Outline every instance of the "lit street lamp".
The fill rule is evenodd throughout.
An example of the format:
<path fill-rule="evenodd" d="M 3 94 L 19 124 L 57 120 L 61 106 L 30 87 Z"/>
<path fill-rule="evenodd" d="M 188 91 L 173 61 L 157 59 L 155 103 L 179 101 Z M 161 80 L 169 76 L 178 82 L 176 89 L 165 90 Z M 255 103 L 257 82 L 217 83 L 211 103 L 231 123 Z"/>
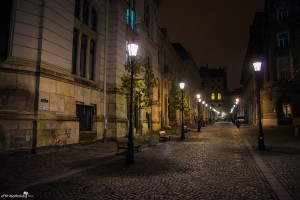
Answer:
<path fill-rule="evenodd" d="M 200 119 L 201 113 L 200 112 L 201 98 L 200 100 L 201 95 L 199 94 L 195 95 L 197 96 L 198 102 L 198 132 L 202 131 L 201 130 L 201 123 Z"/>
<path fill-rule="evenodd" d="M 238 128 L 239 128 L 238 113 L 239 115 L 239 105 L 238 107 L 239 103 L 239 98 L 236 98 L 235 101 L 235 106 L 234 104 L 235 110 L 235 123 Z"/>
<path fill-rule="evenodd" d="M 131 43 L 132 44 L 128 44 L 128 51 L 130 59 L 131 65 L 131 70 L 130 89 L 130 109 L 129 126 L 128 141 L 126 155 L 126 163 L 131 164 L 135 163 L 134 162 L 134 153 L 133 134 L 133 76 L 134 64 L 134 60 L 137 54 L 138 46 L 139 45 L 135 44 Z"/>
<path fill-rule="evenodd" d="M 182 109 L 181 118 L 182 122 L 181 131 L 181 140 L 184 140 L 185 139 L 184 126 L 184 116 L 183 112 L 184 114 L 184 109 L 183 96 L 183 92 L 185 84 L 186 83 L 183 82 L 179 83 L 180 87 L 180 88 L 182 91 Z"/>
<path fill-rule="evenodd" d="M 259 131 L 258 142 L 258 150 L 264 151 L 265 149 L 264 140 L 264 136 L 262 128 L 261 115 L 261 104 L 260 89 L 260 85 L 259 76 L 258 76 L 261 69 L 261 62 L 256 62 L 252 64 L 254 65 L 253 66 L 256 74 L 257 90 L 257 96 L 258 114 Z"/>

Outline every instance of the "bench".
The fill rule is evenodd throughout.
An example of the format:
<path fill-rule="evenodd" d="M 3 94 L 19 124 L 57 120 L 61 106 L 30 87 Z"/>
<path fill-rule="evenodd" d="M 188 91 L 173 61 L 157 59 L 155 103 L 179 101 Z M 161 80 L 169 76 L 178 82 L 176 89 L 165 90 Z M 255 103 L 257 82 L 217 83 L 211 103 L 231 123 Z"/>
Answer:
<path fill-rule="evenodd" d="M 127 147 L 128 143 L 128 140 L 120 140 L 116 139 L 117 147 L 117 151 L 116 156 L 121 155 L 126 155 L 128 146 Z M 141 146 L 140 144 L 134 144 L 134 149 L 137 151 L 135 152 L 140 152 Z"/>
<path fill-rule="evenodd" d="M 159 141 L 167 142 L 165 141 L 170 140 L 170 135 L 169 137 L 166 133 L 166 131 L 159 131 L 158 135 L 159 133 Z"/>

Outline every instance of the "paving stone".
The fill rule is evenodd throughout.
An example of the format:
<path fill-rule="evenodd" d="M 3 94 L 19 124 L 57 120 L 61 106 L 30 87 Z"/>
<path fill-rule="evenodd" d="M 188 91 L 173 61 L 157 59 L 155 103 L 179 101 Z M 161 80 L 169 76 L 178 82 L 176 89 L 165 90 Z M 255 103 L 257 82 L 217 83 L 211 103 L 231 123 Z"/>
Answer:
<path fill-rule="evenodd" d="M 179 135 L 160 145 L 145 148 L 146 150 L 135 154 L 135 164 L 126 166 L 124 156 L 114 156 L 116 149 L 116 144 L 111 143 L 91 145 L 35 155 L 1 155 L 0 160 L 3 166 L 0 170 L 0 195 L 10 191 L 22 194 L 25 189 L 36 199 L 170 199 L 272 199 L 279 199 L 261 172 L 244 143 L 242 139 L 251 139 L 251 133 L 256 132 L 255 128 L 241 127 L 239 131 L 231 123 L 219 123 L 204 127 L 201 132 L 192 131 L 186 135 L 186 140 L 181 141 Z M 276 176 L 295 199 L 299 199 L 299 152 L 295 150 L 287 155 L 270 152 L 260 155 L 268 167 Z M 61 174 L 66 175 L 53 180 L 51 178 Z M 77 169 L 84 169 L 76 173 Z M 71 171 L 75 173 L 66 174 Z M 30 187 L 21 187 L 28 185 Z M 29 183 L 37 183 L 32 185 Z"/>

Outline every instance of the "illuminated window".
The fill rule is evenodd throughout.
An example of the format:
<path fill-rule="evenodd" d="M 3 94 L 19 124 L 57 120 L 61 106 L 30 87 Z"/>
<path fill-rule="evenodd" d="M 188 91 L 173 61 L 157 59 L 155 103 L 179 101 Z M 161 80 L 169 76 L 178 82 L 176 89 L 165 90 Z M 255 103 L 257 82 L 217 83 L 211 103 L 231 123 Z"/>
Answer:
<path fill-rule="evenodd" d="M 222 99 L 221 94 L 222 93 L 218 93 L 218 100 L 221 100 Z"/>
<path fill-rule="evenodd" d="M 126 18 L 126 24 L 130 26 L 133 30 L 134 29 L 135 23 L 135 0 L 127 0 Z"/>
<path fill-rule="evenodd" d="M 125 62 L 126 66 L 129 62 L 129 59 L 128 46 L 129 43 L 127 39 L 126 42 L 125 48 L 126 48 Z"/>
<path fill-rule="evenodd" d="M 215 94 L 213 93 L 211 93 L 211 100 L 215 100 Z"/>

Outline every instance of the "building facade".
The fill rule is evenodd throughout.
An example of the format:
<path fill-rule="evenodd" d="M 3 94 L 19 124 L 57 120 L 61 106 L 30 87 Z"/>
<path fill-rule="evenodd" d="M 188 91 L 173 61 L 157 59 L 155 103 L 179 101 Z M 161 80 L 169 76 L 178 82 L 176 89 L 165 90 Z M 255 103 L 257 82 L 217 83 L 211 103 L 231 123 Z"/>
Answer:
<path fill-rule="evenodd" d="M 256 124 L 258 119 L 257 110 L 257 90 L 260 90 L 262 115 L 262 123 L 265 125 L 285 125 L 290 124 L 299 125 L 299 119 L 300 111 L 299 104 L 300 98 L 299 91 L 300 87 L 299 82 L 300 54 L 300 2 L 296 0 L 266 0 L 265 7 L 263 12 L 256 13 L 253 24 L 250 28 L 250 35 L 247 52 L 245 58 L 242 70 L 242 75 L 241 82 L 243 86 L 244 111 L 247 118 L 250 123 Z M 262 64 L 261 72 L 254 74 L 253 63 L 259 60 Z"/>
<path fill-rule="evenodd" d="M 219 118 L 223 118 L 224 116 L 223 114 L 227 113 L 229 109 L 228 110 L 227 102 L 229 98 L 228 94 L 227 81 L 227 71 L 226 67 L 210 68 L 207 67 L 209 66 L 205 66 L 200 68 L 200 73 L 203 79 L 204 86 L 203 87 L 202 93 L 204 97 L 204 101 L 210 106 L 218 112 L 215 112 L 209 111 L 209 113 L 205 112 L 205 116 L 204 118 L 206 121 L 211 118 L 215 120 Z"/>
<path fill-rule="evenodd" d="M 179 75 L 184 74 L 184 78 L 188 80 L 189 73 L 193 73 L 195 66 L 188 64 L 177 55 L 171 44 L 158 29 L 156 15 L 160 0 L 68 0 L 64 1 L 52 0 L 33 0 L 29 1 L 17 0 L 5 0 L 0 2 L 2 30 L 0 48 L 0 105 L 0 151 L 9 151 L 30 150 L 34 152 L 45 147 L 49 147 L 82 143 L 121 137 L 125 137 L 128 133 L 128 111 L 126 99 L 120 91 L 121 78 L 125 72 L 125 65 L 128 60 L 127 44 L 133 41 L 139 44 L 138 57 L 146 59 L 148 67 L 152 68 L 154 73 L 158 78 L 158 87 L 153 88 L 152 99 L 157 102 L 150 108 L 135 110 L 136 134 L 145 134 L 170 124 L 170 114 L 168 110 L 168 98 L 170 80 L 180 81 Z M 201 85 L 194 81 L 187 89 L 192 88 L 194 92 Z M 167 66 L 171 66 L 174 73 L 168 74 Z M 178 110 L 175 119 L 179 123 Z"/>

